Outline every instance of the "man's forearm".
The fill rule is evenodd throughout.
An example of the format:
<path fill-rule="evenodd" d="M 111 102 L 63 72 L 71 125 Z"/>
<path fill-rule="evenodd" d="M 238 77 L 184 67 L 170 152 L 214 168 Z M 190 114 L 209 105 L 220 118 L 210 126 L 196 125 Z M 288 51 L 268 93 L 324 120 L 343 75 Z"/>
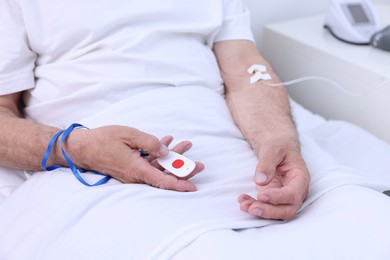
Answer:
<path fill-rule="evenodd" d="M 267 62 L 258 52 L 254 44 L 246 41 L 229 41 L 231 42 L 216 43 L 215 50 L 225 85 L 227 102 L 236 123 L 254 148 L 257 151 L 264 142 L 272 141 L 274 143 L 279 139 L 286 141 L 291 140 L 291 145 L 298 146 L 297 137 L 297 133 L 291 117 L 291 111 L 287 93 L 284 87 L 274 87 L 266 84 L 261 80 L 251 84 L 250 79 L 251 75 L 246 71 L 252 64 L 259 64 L 266 65 L 269 73 L 272 78 L 269 83 L 279 83 L 280 81 Z"/>
<path fill-rule="evenodd" d="M 29 170 L 37 170 L 41 169 L 40 164 L 48 143 L 52 137 L 58 130 L 58 129 L 40 124 L 32 121 L 20 118 L 11 111 L 1 107 L 0 112 L 0 166 Z M 55 158 L 57 153 L 56 149 L 49 160 L 49 164 L 56 162 L 59 158 Z"/>
<path fill-rule="evenodd" d="M 287 96 L 283 88 L 275 89 L 258 89 L 261 88 L 274 88 L 269 86 L 262 86 L 260 83 L 255 86 L 251 86 L 245 89 L 241 89 L 234 92 L 228 92 L 226 95 L 227 102 L 236 123 L 244 135 L 251 144 L 255 151 L 259 151 L 260 146 L 268 142 L 277 143 L 278 139 L 286 142 L 287 140 L 291 141 L 291 145 L 298 146 L 297 133 L 291 115 L 290 107 Z"/>

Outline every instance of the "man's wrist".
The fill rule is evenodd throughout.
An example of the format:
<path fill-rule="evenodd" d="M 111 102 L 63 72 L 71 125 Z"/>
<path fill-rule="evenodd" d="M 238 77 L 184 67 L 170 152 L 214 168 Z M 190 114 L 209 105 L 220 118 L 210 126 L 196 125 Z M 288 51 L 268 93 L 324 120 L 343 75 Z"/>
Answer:
<path fill-rule="evenodd" d="M 286 115 L 276 117 L 274 116 L 266 118 L 262 118 L 261 122 L 269 122 L 262 125 L 258 132 L 254 134 L 255 138 L 251 143 L 253 143 L 254 149 L 258 152 L 261 147 L 267 145 L 290 147 L 292 149 L 300 150 L 300 145 L 297 131 L 294 123 L 291 117 Z"/>
<path fill-rule="evenodd" d="M 62 148 L 60 146 L 60 142 L 58 142 L 58 160 L 62 161 L 66 166 L 67 164 L 66 159 L 64 158 L 62 150 L 64 150 L 73 161 L 76 166 L 80 168 L 86 169 L 90 169 L 90 167 L 87 163 L 85 150 L 86 151 L 86 147 L 88 142 L 87 131 L 84 129 L 76 129 L 70 133 L 64 141 Z"/>

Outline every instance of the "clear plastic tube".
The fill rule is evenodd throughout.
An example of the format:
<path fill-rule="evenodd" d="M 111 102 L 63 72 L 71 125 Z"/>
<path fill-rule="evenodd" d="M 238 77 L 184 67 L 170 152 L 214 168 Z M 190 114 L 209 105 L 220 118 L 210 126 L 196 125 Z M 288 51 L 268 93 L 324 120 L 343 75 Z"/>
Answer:
<path fill-rule="evenodd" d="M 330 83 L 338 88 L 347 94 L 353 96 L 363 96 L 375 91 L 380 88 L 381 88 L 387 84 L 390 83 L 390 80 L 387 80 L 381 83 L 374 88 L 369 90 L 364 91 L 360 93 L 352 92 L 346 89 L 336 82 L 332 80 L 325 77 L 317 76 L 305 76 L 307 77 L 303 77 L 296 79 L 284 82 L 278 83 L 268 83 L 265 81 L 262 82 L 270 86 L 287 86 L 301 82 L 306 81 L 315 80 L 324 81 Z"/>

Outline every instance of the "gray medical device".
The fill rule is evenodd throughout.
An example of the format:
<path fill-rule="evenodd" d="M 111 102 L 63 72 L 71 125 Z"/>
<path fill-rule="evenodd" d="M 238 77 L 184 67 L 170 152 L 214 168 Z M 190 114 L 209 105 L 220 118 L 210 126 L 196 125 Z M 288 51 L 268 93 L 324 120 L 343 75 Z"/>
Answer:
<path fill-rule="evenodd" d="M 331 33 L 334 36 L 338 39 L 345 42 L 360 45 L 369 45 L 371 41 L 371 37 L 380 29 L 379 20 L 378 16 L 372 4 L 369 0 L 331 0 L 331 3 L 326 14 L 324 27 L 328 29 Z"/>

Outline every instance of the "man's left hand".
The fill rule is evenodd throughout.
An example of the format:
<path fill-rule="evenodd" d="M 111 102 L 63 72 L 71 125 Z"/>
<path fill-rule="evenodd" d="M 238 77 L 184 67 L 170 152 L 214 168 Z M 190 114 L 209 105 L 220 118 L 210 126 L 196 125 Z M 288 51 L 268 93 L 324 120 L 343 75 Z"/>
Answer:
<path fill-rule="evenodd" d="M 256 169 L 256 173 L 254 178 L 258 192 L 256 199 L 246 194 L 240 195 L 238 199 L 241 210 L 255 216 L 267 219 L 278 219 L 287 220 L 291 219 L 296 215 L 307 195 L 310 182 L 310 176 L 305 163 L 298 149 L 292 149 L 284 145 L 279 146 L 275 143 L 272 145 L 263 147 L 259 152 L 259 163 Z"/>

